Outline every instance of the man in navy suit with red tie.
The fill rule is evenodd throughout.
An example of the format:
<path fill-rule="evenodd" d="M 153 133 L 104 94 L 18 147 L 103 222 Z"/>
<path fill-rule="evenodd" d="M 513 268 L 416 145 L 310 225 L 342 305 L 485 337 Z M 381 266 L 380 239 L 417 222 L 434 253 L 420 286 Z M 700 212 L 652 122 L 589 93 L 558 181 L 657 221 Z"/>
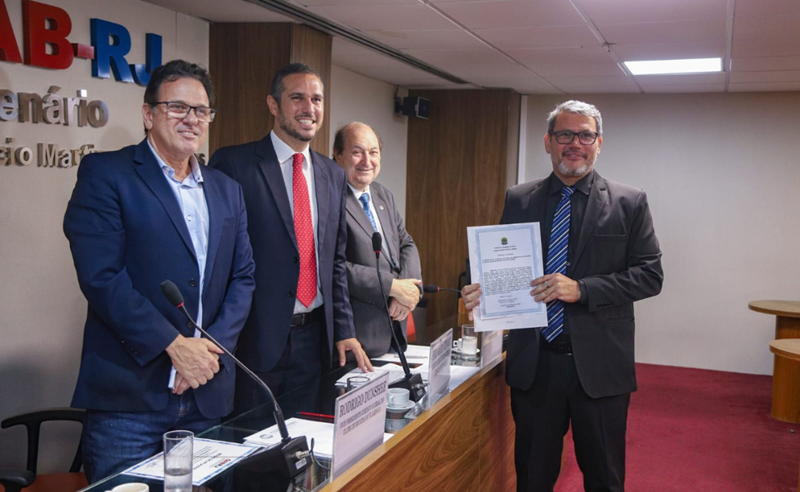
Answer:
<path fill-rule="evenodd" d="M 209 165 L 223 171 L 242 185 L 248 212 L 248 228 L 256 264 L 256 289 L 252 308 L 241 337 L 237 355 L 278 394 L 318 378 L 338 354 L 339 365 L 344 365 L 347 351 L 351 351 L 362 370 L 372 369 L 369 360 L 356 339 L 348 288 L 345 255 L 347 237 L 345 204 L 347 189 L 345 172 L 332 161 L 310 149 L 309 144 L 321 126 L 324 114 L 323 84 L 319 75 L 307 65 L 296 63 L 281 68 L 273 78 L 267 102 L 275 121 L 272 131 L 262 140 L 216 150 Z M 264 401 L 263 391 L 240 371 L 237 381 L 235 412 L 240 413 Z"/>
<path fill-rule="evenodd" d="M 194 155 L 204 143 L 213 115 L 213 86 L 205 69 L 178 59 L 155 69 L 146 88 L 142 110 L 147 136 L 141 143 L 117 151 L 88 155 L 80 164 L 77 182 L 64 218 L 64 230 L 70 244 L 80 286 L 88 302 L 80 370 L 72 405 L 88 409 L 82 439 L 83 465 L 90 483 L 121 471 L 159 452 L 163 433 L 176 428 L 200 432 L 216 424 L 233 409 L 234 365 L 211 341 L 202 338 L 180 312 L 163 297 L 159 284 L 170 279 L 182 290 L 187 311 L 219 342 L 233 351 L 249 310 L 254 286 L 254 265 L 247 230 L 247 220 L 241 187 L 222 173 L 200 165 Z"/>

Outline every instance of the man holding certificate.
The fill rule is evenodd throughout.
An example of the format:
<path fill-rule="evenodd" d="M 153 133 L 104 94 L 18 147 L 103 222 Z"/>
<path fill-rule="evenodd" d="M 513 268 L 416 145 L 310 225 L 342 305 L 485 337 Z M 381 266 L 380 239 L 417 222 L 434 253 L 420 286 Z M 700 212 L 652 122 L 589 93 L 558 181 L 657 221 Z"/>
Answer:
<path fill-rule="evenodd" d="M 511 388 L 511 404 L 516 426 L 515 460 L 518 491 L 552 491 L 560 470 L 563 440 L 571 421 L 577 461 L 584 476 L 585 491 L 624 491 L 625 468 L 625 436 L 630 393 L 636 390 L 634 355 L 634 301 L 659 294 L 662 284 L 661 253 L 644 191 L 603 178 L 593 168 L 603 142 L 601 113 L 592 105 L 577 101 L 568 101 L 557 106 L 548 118 L 548 131 L 544 138 L 545 150 L 551 156 L 553 171 L 548 177 L 512 187 L 507 194 L 501 224 L 539 222 L 542 238 L 544 273 L 530 282 L 535 300 L 547 303 L 547 327 L 510 330 L 506 379 Z M 472 283 L 461 290 L 468 310 L 481 304 L 481 285 Z"/>

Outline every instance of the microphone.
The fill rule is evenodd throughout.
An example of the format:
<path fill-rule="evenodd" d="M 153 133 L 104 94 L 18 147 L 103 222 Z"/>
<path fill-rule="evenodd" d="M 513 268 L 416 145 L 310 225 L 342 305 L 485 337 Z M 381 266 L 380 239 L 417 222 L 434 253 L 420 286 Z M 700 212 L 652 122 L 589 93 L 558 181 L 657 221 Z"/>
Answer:
<path fill-rule="evenodd" d="M 382 236 L 378 231 L 372 234 L 372 241 L 373 249 L 376 255 L 376 268 L 380 287 L 391 336 L 403 369 L 405 375 L 402 380 L 389 385 L 390 388 L 404 388 L 409 390 L 410 398 L 416 402 L 420 401 L 425 395 L 425 388 L 420 373 L 412 374 L 404 353 L 397 338 L 389 311 L 386 295 L 382 283 L 380 265 L 380 255 L 382 248 Z"/>
<path fill-rule="evenodd" d="M 305 436 L 290 438 L 282 411 L 269 387 L 262 380 L 205 330 L 198 325 L 186 309 L 184 303 L 184 299 L 178 287 L 170 280 L 166 280 L 161 283 L 162 293 L 170 303 L 180 310 L 186 317 L 193 327 L 200 331 L 203 335 L 227 355 L 252 379 L 267 392 L 274 406 L 273 414 L 281 437 L 281 444 L 271 449 L 280 449 L 280 456 L 268 456 L 264 458 L 270 465 L 271 469 L 278 469 L 290 478 L 294 477 L 307 469 L 310 465 L 308 446 Z M 271 455 L 270 450 L 264 453 L 255 455 L 253 459 L 263 455 Z"/>
<path fill-rule="evenodd" d="M 439 286 L 431 284 L 423 285 L 423 291 L 426 293 L 437 293 L 443 291 L 454 292 L 458 293 L 458 297 L 461 297 L 461 293 L 459 290 L 455 289 L 439 287 Z"/>

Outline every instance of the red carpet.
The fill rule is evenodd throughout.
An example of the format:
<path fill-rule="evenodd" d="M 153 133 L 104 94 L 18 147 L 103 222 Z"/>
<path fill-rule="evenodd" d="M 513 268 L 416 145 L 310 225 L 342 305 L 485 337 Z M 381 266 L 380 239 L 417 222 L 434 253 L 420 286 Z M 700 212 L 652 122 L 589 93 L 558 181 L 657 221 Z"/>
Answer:
<path fill-rule="evenodd" d="M 770 417 L 772 377 L 644 364 L 637 364 L 639 391 L 632 395 L 628 424 L 626 492 L 796 492 L 798 488 L 798 471 L 800 461 L 800 425 L 778 422 Z M 555 488 L 556 492 L 583 492 L 582 476 L 575 460 L 571 439 L 569 434 L 565 467 Z"/>

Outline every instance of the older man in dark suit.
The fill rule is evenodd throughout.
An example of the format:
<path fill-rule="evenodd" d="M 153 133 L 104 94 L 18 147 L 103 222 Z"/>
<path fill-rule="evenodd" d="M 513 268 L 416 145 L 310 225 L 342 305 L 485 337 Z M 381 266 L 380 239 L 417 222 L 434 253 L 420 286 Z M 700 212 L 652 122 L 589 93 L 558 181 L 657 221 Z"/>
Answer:
<path fill-rule="evenodd" d="M 393 327 L 401 344 L 400 351 L 406 348 L 406 319 L 419 301 L 421 290 L 421 268 L 418 249 L 405 228 L 391 192 L 375 181 L 380 172 L 382 142 L 374 130 L 364 123 L 355 122 L 338 129 L 334 141 L 334 159 L 346 171 L 348 184 L 347 209 L 347 274 L 357 338 L 370 358 L 383 355 L 390 349 L 392 340 L 387 321 L 386 306 L 393 321 Z M 375 232 L 381 232 L 383 248 L 379 263 L 382 273 L 383 292 L 378 280 L 375 255 L 372 244 L 372 237 Z"/>
<path fill-rule="evenodd" d="M 577 462 L 584 475 L 585 491 L 624 491 L 626 421 L 631 392 L 636 391 L 633 302 L 659 294 L 662 284 L 661 253 L 644 191 L 602 178 L 593 168 L 602 144 L 602 118 L 596 107 L 579 101 L 569 101 L 558 105 L 548 118 L 548 131 L 544 138 L 545 149 L 551 156 L 554 171 L 549 177 L 516 186 L 508 191 L 501 223 L 540 222 L 546 262 L 544 276 L 531 281 L 531 295 L 547 304 L 548 326 L 541 329 L 512 330 L 509 337 L 506 378 L 511 388 L 511 404 L 516 426 L 515 459 L 518 491 L 535 492 L 552 491 L 560 470 L 562 442 L 571 422 Z M 468 310 L 479 304 L 480 286 L 473 283 L 462 290 Z"/>
<path fill-rule="evenodd" d="M 256 265 L 256 288 L 251 312 L 243 330 L 237 353 L 245 364 L 261 376 L 276 394 L 313 380 L 332 364 L 334 345 L 337 350 L 338 362 L 344 366 L 347 351 L 352 351 L 362 370 L 371 370 L 370 362 L 356 338 L 349 298 L 345 260 L 346 235 L 345 202 L 347 187 L 344 171 L 332 161 L 310 149 L 309 144 L 321 126 L 324 117 L 323 84 L 317 72 L 305 65 L 297 63 L 285 66 L 275 73 L 267 101 L 269 109 L 275 118 L 272 131 L 259 141 L 216 150 L 209 165 L 226 173 L 242 185 L 248 214 L 248 227 Z M 240 371 L 237 378 L 236 413 L 249 409 L 263 400 L 262 390 Z"/>

